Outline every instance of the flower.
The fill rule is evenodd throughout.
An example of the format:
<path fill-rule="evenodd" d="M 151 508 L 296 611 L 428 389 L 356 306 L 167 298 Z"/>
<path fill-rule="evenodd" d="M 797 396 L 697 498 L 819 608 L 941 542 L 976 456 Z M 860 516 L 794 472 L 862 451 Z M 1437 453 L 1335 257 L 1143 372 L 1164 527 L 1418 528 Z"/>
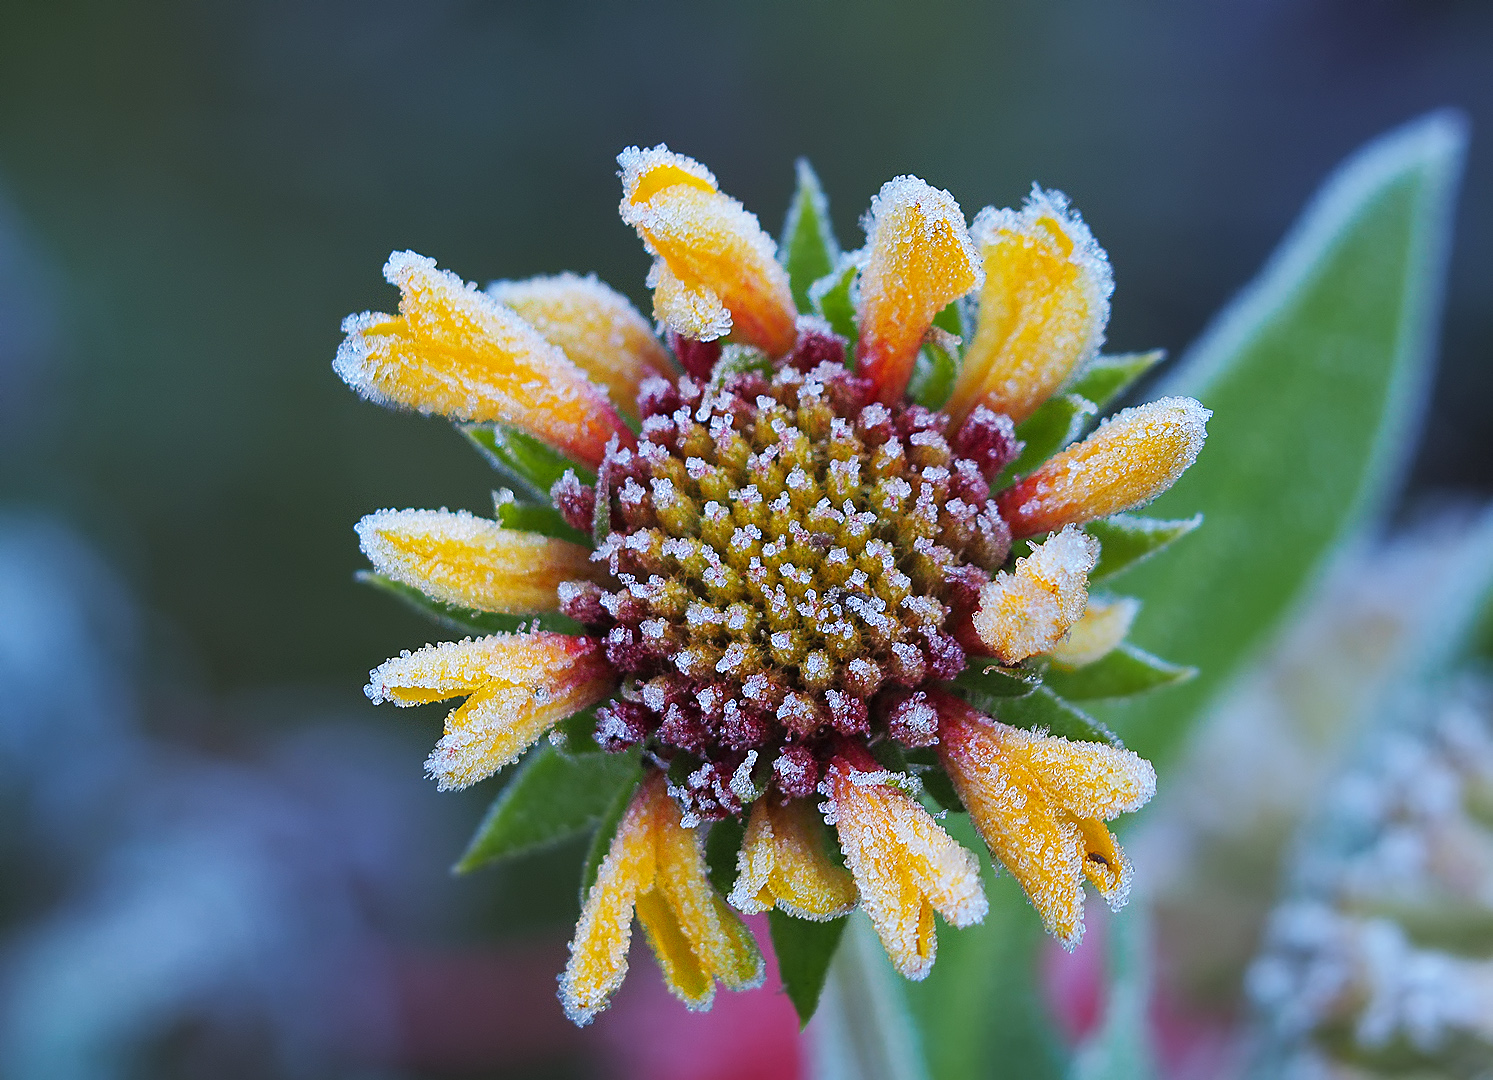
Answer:
<path fill-rule="evenodd" d="M 1066 449 L 1044 411 L 1076 399 L 1099 356 L 1113 283 L 1105 254 L 1060 194 L 1036 189 L 1020 211 L 983 209 L 970 229 L 952 196 L 910 175 L 889 181 L 870 204 L 863 250 L 838 258 L 819 204 L 801 198 L 787 244 L 820 243 L 814 258 L 795 263 L 700 163 L 658 147 L 621 153 L 622 215 L 655 259 L 648 280 L 661 339 L 624 298 L 594 279 L 565 274 L 475 288 L 411 251 L 391 255 L 384 274 L 400 291 L 399 315 L 353 315 L 334 367 L 354 389 L 379 402 L 447 416 L 488 437 L 500 464 L 550 504 L 501 492 L 496 520 L 445 511 L 377 511 L 357 527 L 380 581 L 466 627 L 532 614 L 545 623 L 408 653 L 374 670 L 368 696 L 405 705 L 464 695 L 427 767 L 444 788 L 490 777 L 546 734 L 580 762 L 578 739 L 640 763 L 618 794 L 619 824 L 605 827 L 560 992 L 568 1016 L 585 1024 L 623 980 L 632 917 L 640 919 L 673 991 L 693 1007 L 707 1007 L 717 982 L 736 989 L 760 980 L 761 960 L 735 909 L 826 922 L 863 907 L 901 973 L 921 979 L 935 960 L 935 910 L 957 928 L 981 921 L 987 911 L 977 856 L 957 843 L 921 802 L 919 776 L 950 779 L 992 853 L 1019 877 L 1050 930 L 1069 943 L 1080 933 L 1084 875 L 1116 906 L 1127 895 L 1129 867 L 1103 822 L 1145 803 L 1155 783 L 1148 766 L 1093 724 L 1091 742 L 1055 738 L 979 714 L 958 696 L 1014 674 L 1028 688 L 1046 672 L 1102 663 L 1128 632 L 1136 607 L 1118 597 L 1087 604 L 1102 545 L 1084 523 L 1144 504 L 1169 486 L 1198 454 L 1208 410 L 1175 397 L 1126 411 Z M 705 833 L 728 849 L 719 893 L 702 854 Z M 794 277 L 807 264 L 833 269 L 816 282 Z"/>

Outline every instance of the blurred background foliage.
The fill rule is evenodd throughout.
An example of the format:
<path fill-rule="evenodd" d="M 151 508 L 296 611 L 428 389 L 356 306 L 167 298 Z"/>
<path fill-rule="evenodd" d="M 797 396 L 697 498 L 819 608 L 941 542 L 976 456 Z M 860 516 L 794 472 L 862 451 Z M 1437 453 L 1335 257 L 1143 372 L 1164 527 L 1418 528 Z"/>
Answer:
<path fill-rule="evenodd" d="M 378 270 L 391 249 L 413 247 L 473 281 L 592 269 L 647 309 L 645 253 L 616 216 L 615 152 L 660 141 L 700 159 L 775 232 L 792 189 L 794 157 L 810 156 L 828 192 L 842 243 L 859 243 L 858 216 L 885 178 L 910 171 L 952 191 L 966 210 L 1018 203 L 1033 180 L 1067 191 L 1111 255 L 1117 282 L 1109 349 L 1184 348 L 1260 265 L 1325 174 L 1355 146 L 1426 109 L 1449 103 L 1467 111 L 1474 131 L 1455 232 L 1440 364 L 1427 425 L 1397 512 L 1406 521 L 1434 499 L 1493 494 L 1493 365 L 1493 139 L 1493 7 L 1475 0 L 1225 0 L 1207 5 L 1103 0 L 702 6 L 679 3 L 9 3 L 0 7 L 0 503 L 42 509 L 79 530 L 145 609 L 141 724 L 157 735 L 226 757 L 252 757 L 265 742 L 337 715 L 385 734 L 374 806 L 449 817 L 479 814 L 492 786 L 450 799 L 405 789 L 438 722 L 362 709 L 358 690 L 370 665 L 432 636 L 427 623 L 350 580 L 360 563 L 351 523 L 378 506 L 488 507 L 492 474 L 447 425 L 363 405 L 330 372 L 343 314 L 395 303 Z M 372 917 L 381 933 L 464 940 L 549 925 L 556 939 L 534 966 L 545 1014 L 563 924 L 574 916 L 573 850 L 545 854 L 514 873 L 443 883 L 468 821 L 421 825 L 401 858 L 419 864 L 402 882 L 422 897 L 399 917 Z M 67 868 L 0 886 L 0 913 L 21 918 L 63 891 Z"/>

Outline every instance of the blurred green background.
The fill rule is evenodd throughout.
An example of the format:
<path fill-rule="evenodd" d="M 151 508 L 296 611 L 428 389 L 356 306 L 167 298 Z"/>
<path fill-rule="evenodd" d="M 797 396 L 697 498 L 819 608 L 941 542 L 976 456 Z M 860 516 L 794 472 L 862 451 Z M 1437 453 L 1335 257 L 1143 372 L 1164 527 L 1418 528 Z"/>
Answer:
<path fill-rule="evenodd" d="M 1117 282 L 1110 347 L 1182 349 L 1261 261 L 1320 177 L 1354 145 L 1433 105 L 1459 104 L 1473 115 L 1474 137 L 1450 290 L 1443 368 L 1415 485 L 1493 489 L 1493 431 L 1485 422 L 1493 316 L 1493 148 L 1480 123 L 1493 117 L 1493 6 L 1474 0 L 1234 0 L 1205 4 L 1101 0 L 834 4 L 86 3 L 61 1 L 0 10 L 0 195 L 30 254 L 8 271 L 25 293 L 31 336 L 8 350 L 0 499 L 50 506 L 81 527 L 126 574 L 205 691 L 322 682 L 354 694 L 370 664 L 425 637 L 425 626 L 350 582 L 360 562 L 350 525 L 377 506 L 486 506 L 490 476 L 446 425 L 368 407 L 339 384 L 329 367 L 343 314 L 395 302 L 378 269 L 391 248 L 415 247 L 471 280 L 592 269 L 645 305 L 645 254 L 616 216 L 615 153 L 626 144 L 663 141 L 702 160 L 775 232 L 788 202 L 794 157 L 809 154 L 827 186 L 843 242 L 859 243 L 858 217 L 883 179 L 910 171 L 952 191 L 967 211 L 1019 202 L 1032 180 L 1068 191 L 1112 256 Z"/>

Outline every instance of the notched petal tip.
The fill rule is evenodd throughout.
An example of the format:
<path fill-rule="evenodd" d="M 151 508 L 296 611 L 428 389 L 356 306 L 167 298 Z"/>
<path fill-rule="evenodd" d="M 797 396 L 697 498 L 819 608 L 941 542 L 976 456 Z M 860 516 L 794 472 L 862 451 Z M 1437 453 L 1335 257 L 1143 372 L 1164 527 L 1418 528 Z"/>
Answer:
<path fill-rule="evenodd" d="M 980 257 L 965 225 L 962 211 L 949 193 L 910 175 L 888 181 L 873 200 L 865 222 L 867 238 L 859 284 L 857 357 L 860 373 L 874 382 L 877 399 L 887 405 L 902 399 L 919 349 L 937 314 L 950 303 L 984 281 Z"/>
<path fill-rule="evenodd" d="M 1030 536 L 1142 506 L 1166 491 L 1195 461 L 1205 441 L 1210 411 L 1190 397 L 1168 397 L 1123 411 L 1103 423 L 1090 437 L 1054 456 L 1035 471 L 998 495 L 998 508 L 1016 536 Z"/>
<path fill-rule="evenodd" d="M 982 587 L 978 606 L 971 619 L 980 642 L 1002 663 L 1009 665 L 1057 647 L 1084 613 L 1087 603 L 1087 580 L 1098 559 L 1100 547 L 1096 539 L 1073 528 L 1066 528 L 1034 548 L 1029 556 L 1018 559 L 1012 572 L 1001 571 Z"/>
<path fill-rule="evenodd" d="M 592 467 L 600 461 L 607 439 L 615 434 L 628 443 L 632 436 L 597 384 L 517 314 L 423 256 L 405 251 L 392 253 L 384 269 L 385 277 L 401 291 L 399 316 L 366 313 L 344 320 L 345 338 L 332 365 L 340 377 L 364 397 L 381 404 L 468 421 L 498 421 L 521 429 Z"/>
<path fill-rule="evenodd" d="M 776 261 L 776 245 L 755 217 L 738 202 L 718 190 L 713 175 L 696 161 L 671 152 L 663 144 L 646 151 L 631 146 L 619 156 L 624 193 L 619 209 L 624 222 L 634 227 L 656 261 L 649 280 L 655 291 L 655 315 L 672 330 L 696 340 L 714 340 L 729 332 L 735 340 L 760 347 L 775 357 L 787 353 L 794 345 L 796 311 L 786 270 Z"/>
<path fill-rule="evenodd" d="M 971 231 L 986 268 L 976 329 L 946 411 L 959 423 L 979 403 L 1021 422 L 1058 389 L 1069 375 L 1096 356 L 1103 341 L 1113 280 L 1108 257 L 1062 194 L 1035 186 L 1020 211 L 986 207 L 977 215 Z"/>
<path fill-rule="evenodd" d="M 738 875 L 729 900 L 737 909 L 749 914 L 760 913 L 775 907 L 794 917 L 812 921 L 824 921 L 850 913 L 856 905 L 857 891 L 851 874 L 829 859 L 824 846 L 823 827 L 810 800 L 799 800 L 783 805 L 764 798 L 754 803 L 738 861 Z"/>

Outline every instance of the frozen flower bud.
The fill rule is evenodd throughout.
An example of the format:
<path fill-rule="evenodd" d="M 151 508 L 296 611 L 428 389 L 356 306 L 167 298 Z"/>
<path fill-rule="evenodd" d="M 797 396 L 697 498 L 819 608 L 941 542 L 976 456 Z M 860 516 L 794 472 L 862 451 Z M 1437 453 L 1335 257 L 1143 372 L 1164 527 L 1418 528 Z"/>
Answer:
<path fill-rule="evenodd" d="M 754 802 L 737 864 L 737 877 L 729 902 L 745 913 L 760 913 L 775 907 L 797 918 L 821 922 L 850 912 L 855 906 L 857 894 L 851 874 L 827 856 L 823 833 L 824 827 L 810 799 L 801 799 L 782 804 L 766 798 Z"/>
<path fill-rule="evenodd" d="M 764 970 L 763 959 L 746 927 L 709 884 L 700 832 L 683 826 L 679 809 L 669 796 L 663 774 L 656 773 L 640 784 L 613 838 L 583 907 L 559 992 L 567 1017 L 582 1026 L 605 1007 L 627 972 L 633 915 L 641 922 L 671 992 L 693 1010 L 709 1008 L 717 981 L 736 991 L 760 985 Z"/>
<path fill-rule="evenodd" d="M 887 182 L 873 200 L 866 222 L 867 241 L 859 286 L 857 355 L 859 372 L 874 383 L 877 400 L 887 405 L 901 401 L 923 340 L 938 313 L 951 302 L 979 285 L 983 279 L 979 255 L 967 231 L 962 211 L 949 192 L 934 188 L 917 177 L 903 176 Z"/>
<path fill-rule="evenodd" d="M 561 274 L 516 281 L 498 281 L 488 285 L 486 293 L 519 315 L 595 381 L 606 387 L 617 407 L 636 417 L 635 404 L 642 381 L 655 376 L 672 377 L 675 373 L 668 352 L 654 334 L 651 326 L 626 298 L 591 275 Z"/>
<path fill-rule="evenodd" d="M 1104 336 L 1113 284 L 1109 261 L 1077 213 L 1070 210 L 1064 195 L 1035 187 L 1020 212 L 987 207 L 977 215 L 971 231 L 983 259 L 985 278 L 980 294 L 978 322 L 946 411 L 958 422 L 981 403 L 1020 422 L 1051 396 L 1074 371 L 1097 355 Z"/>
<path fill-rule="evenodd" d="M 398 316 L 371 313 L 349 316 L 333 367 L 346 383 L 370 400 L 467 421 L 496 421 L 521 429 L 590 467 L 601 461 L 608 439 L 616 435 L 627 446 L 634 439 L 604 394 L 567 355 L 511 310 L 449 272 L 438 270 L 435 261 L 407 251 L 392 253 L 383 271 L 387 280 L 402 290 Z"/>
<path fill-rule="evenodd" d="M 989 904 L 982 890 L 977 857 L 952 839 L 916 800 L 891 783 L 893 776 L 881 770 L 865 751 L 857 749 L 831 761 L 822 790 L 827 793 L 826 816 L 835 826 L 864 908 L 896 969 L 909 979 L 920 980 L 930 972 L 936 954 L 935 910 L 957 928 L 982 922 Z"/>
<path fill-rule="evenodd" d="M 505 634 L 428 646 L 388 661 L 372 672 L 365 693 L 376 705 L 388 700 L 399 706 L 421 705 L 467 694 L 467 700 L 446 717 L 444 734 L 427 762 L 427 770 L 442 790 L 465 787 L 489 776 L 515 760 L 556 722 L 607 697 L 617 686 L 617 676 L 607 664 L 594 639 L 547 632 Z"/>
<path fill-rule="evenodd" d="M 1098 559 L 1099 541 L 1070 527 L 1049 538 L 1027 557 L 1018 559 L 1012 572 L 1001 571 L 983 587 L 972 621 L 976 634 L 992 656 L 1009 665 L 1056 647 L 1083 614 L 1087 601 L 1087 577 Z"/>
<path fill-rule="evenodd" d="M 1143 806 L 1155 792 L 1155 772 L 1149 763 L 1132 752 L 1105 744 L 1074 741 L 1011 727 L 983 716 L 953 695 L 932 691 L 941 716 L 939 757 L 975 826 L 992 852 L 1020 882 L 1050 932 L 1069 950 L 1083 937 L 1083 880 L 1089 879 L 1116 911 L 1128 901 L 1131 867 L 1104 822 Z"/>
<path fill-rule="evenodd" d="M 558 587 L 566 581 L 591 575 L 590 550 L 573 543 L 523 531 L 512 530 L 464 511 L 384 510 L 364 517 L 356 527 L 362 549 L 378 571 L 437 600 L 478 610 L 521 614 L 559 610 Z"/>
<path fill-rule="evenodd" d="M 620 210 L 623 221 L 635 228 L 656 260 L 648 282 L 655 290 L 655 314 L 669 327 L 688 338 L 712 340 L 731 333 L 735 339 L 760 347 L 773 356 L 782 356 L 794 346 L 796 312 L 786 272 L 776 259 L 776 246 L 753 214 L 718 190 L 714 176 L 695 160 L 673 153 L 661 144 L 649 150 L 630 147 L 618 156 L 624 192 Z"/>
<path fill-rule="evenodd" d="M 1036 535 L 1141 506 L 1167 490 L 1195 460 L 1206 438 L 1206 422 L 1213 414 L 1192 398 L 1170 397 L 1125 410 L 1105 422 L 1087 439 L 1059 453 L 996 498 L 1000 511 L 1017 537 Z"/>

